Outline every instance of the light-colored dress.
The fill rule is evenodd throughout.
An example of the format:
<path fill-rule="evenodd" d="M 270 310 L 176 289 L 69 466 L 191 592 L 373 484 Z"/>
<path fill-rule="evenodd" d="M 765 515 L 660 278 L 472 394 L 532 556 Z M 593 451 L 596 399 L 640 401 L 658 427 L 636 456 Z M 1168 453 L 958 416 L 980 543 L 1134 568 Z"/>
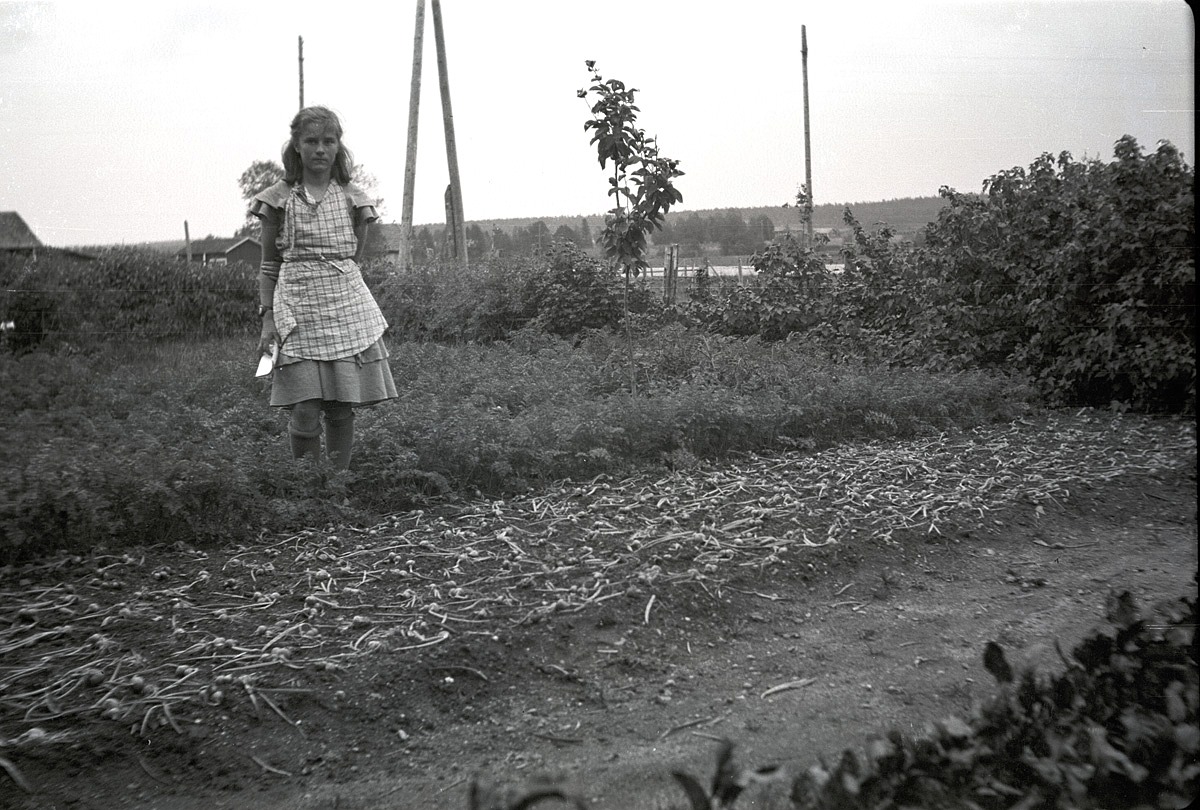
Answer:
<path fill-rule="evenodd" d="M 357 248 L 355 225 L 378 219 L 373 202 L 353 184 L 345 186 L 333 181 L 320 202 L 313 202 L 302 183 L 291 185 L 280 181 L 254 197 L 250 213 L 277 226 L 276 244 L 282 260 L 273 300 L 275 323 L 281 338 L 280 356 L 272 377 L 271 405 L 285 407 L 310 398 L 367 405 L 397 396 L 382 335 L 388 326 L 353 257 Z"/>

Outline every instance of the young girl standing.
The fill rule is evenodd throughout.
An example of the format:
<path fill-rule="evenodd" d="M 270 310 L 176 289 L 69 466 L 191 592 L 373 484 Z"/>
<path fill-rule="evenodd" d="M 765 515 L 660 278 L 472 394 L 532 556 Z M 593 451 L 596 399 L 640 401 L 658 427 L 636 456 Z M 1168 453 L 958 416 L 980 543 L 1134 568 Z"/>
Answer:
<path fill-rule="evenodd" d="M 322 431 L 331 466 L 341 470 L 349 466 L 353 443 L 354 407 L 374 404 L 397 396 L 383 339 L 387 323 L 361 275 L 357 262 L 365 246 L 368 223 L 378 219 L 373 201 L 351 182 L 352 156 L 342 142 L 343 131 L 337 115 L 325 107 L 302 108 L 291 122 L 291 136 L 281 152 L 285 178 L 254 197 L 249 211 L 261 220 L 262 261 L 260 279 L 261 353 L 273 343 L 280 349 L 272 376 L 271 405 L 290 410 L 289 434 L 293 456 L 320 458 Z"/>

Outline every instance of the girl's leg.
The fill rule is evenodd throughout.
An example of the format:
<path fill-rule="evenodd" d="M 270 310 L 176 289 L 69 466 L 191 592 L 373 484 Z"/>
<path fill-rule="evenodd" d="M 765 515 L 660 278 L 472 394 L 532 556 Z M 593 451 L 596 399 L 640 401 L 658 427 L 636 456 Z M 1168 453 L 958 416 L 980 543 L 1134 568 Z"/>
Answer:
<path fill-rule="evenodd" d="M 332 465 L 335 469 L 343 470 L 348 468 L 353 448 L 354 414 L 352 407 L 348 402 L 324 402 L 326 433 L 326 451 Z"/>
<path fill-rule="evenodd" d="M 293 455 L 297 460 L 309 455 L 314 461 L 319 460 L 321 448 L 321 399 L 312 399 L 303 401 L 292 406 L 289 427 L 289 435 Z"/>

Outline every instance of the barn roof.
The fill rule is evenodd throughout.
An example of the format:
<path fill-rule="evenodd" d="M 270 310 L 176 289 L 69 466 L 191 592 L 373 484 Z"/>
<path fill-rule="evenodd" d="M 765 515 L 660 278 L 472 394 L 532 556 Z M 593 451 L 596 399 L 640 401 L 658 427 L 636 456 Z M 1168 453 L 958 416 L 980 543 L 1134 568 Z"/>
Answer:
<path fill-rule="evenodd" d="M 16 211 L 0 212 L 0 250 L 12 250 L 40 248 L 44 246 Z"/>

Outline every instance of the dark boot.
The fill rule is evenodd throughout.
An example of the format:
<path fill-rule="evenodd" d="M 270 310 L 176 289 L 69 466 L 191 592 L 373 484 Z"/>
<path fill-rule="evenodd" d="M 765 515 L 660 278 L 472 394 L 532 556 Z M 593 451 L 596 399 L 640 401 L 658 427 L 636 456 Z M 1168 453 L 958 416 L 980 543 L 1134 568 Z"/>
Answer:
<path fill-rule="evenodd" d="M 321 453 L 321 429 L 319 425 L 315 431 L 302 431 L 293 425 L 289 425 L 289 437 L 294 458 L 301 459 L 307 456 L 316 461 L 320 459 Z"/>
<path fill-rule="evenodd" d="M 297 404 L 291 408 L 289 427 L 290 442 L 294 458 L 299 460 L 309 455 L 315 463 L 321 459 L 321 413 L 319 400 L 308 400 Z"/>
<path fill-rule="evenodd" d="M 354 436 L 354 413 L 350 407 L 332 409 L 325 411 L 326 439 L 326 452 L 332 467 L 338 470 L 344 470 L 348 468 L 352 455 Z"/>

